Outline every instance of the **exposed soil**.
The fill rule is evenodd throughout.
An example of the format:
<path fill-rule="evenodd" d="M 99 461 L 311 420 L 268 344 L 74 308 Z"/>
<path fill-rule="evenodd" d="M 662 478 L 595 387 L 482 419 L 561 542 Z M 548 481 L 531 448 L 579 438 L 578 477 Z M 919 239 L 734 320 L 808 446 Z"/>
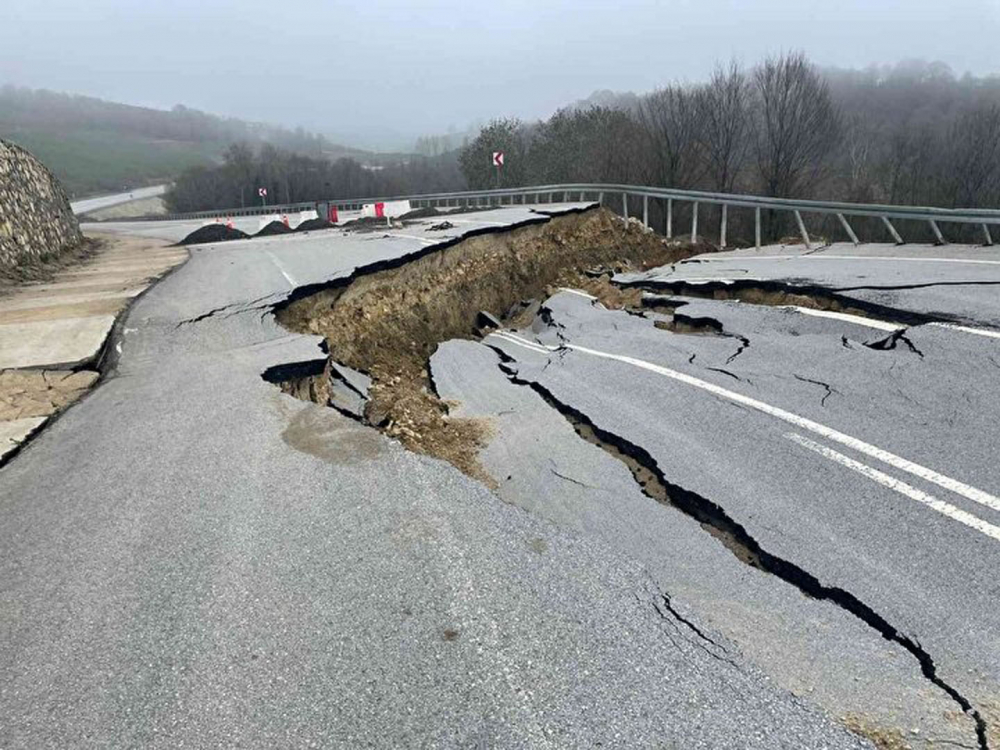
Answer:
<path fill-rule="evenodd" d="M 547 218 L 511 230 L 487 230 L 461 240 L 427 248 L 394 262 L 376 264 L 278 309 L 278 320 L 290 330 L 325 336 L 331 360 L 368 374 L 373 378 L 364 418 L 414 451 L 448 460 L 466 473 L 492 486 L 493 481 L 478 463 L 478 453 L 490 437 L 490 425 L 480 420 L 454 418 L 434 392 L 426 364 L 439 343 L 453 338 L 475 338 L 477 317 L 482 310 L 515 327 L 519 316 L 534 316 L 531 300 L 544 299 L 563 285 L 591 292 L 609 307 L 640 306 L 642 290 L 617 288 L 610 283 L 612 273 L 628 270 L 639 271 L 674 262 L 712 248 L 681 242 L 669 242 L 602 209 L 594 209 Z M 320 403 L 329 404 L 330 362 L 322 375 L 307 385 L 297 378 L 293 391 Z"/>
<path fill-rule="evenodd" d="M 21 261 L 17 267 L 0 271 L 0 296 L 24 282 L 48 281 L 54 278 L 57 273 L 71 266 L 85 262 L 97 253 L 104 245 L 105 240 L 85 237 L 83 241 L 74 247 L 54 256 L 33 261 Z"/>
<path fill-rule="evenodd" d="M 293 232 L 292 229 L 281 221 L 275 220 L 270 222 L 259 230 L 253 237 L 262 237 L 289 234 Z"/>
<path fill-rule="evenodd" d="M 390 220 L 385 217 L 377 217 L 365 216 L 345 222 L 339 225 L 341 228 L 356 231 L 366 231 L 383 230 L 391 226 Z"/>
<path fill-rule="evenodd" d="M 415 209 L 399 216 L 400 219 L 405 220 L 427 218 L 440 216 L 443 213 L 434 207 L 424 207 L 422 208 Z"/>
<path fill-rule="evenodd" d="M 293 230 L 296 232 L 303 232 L 336 228 L 336 225 L 323 218 L 314 218 L 302 222 Z"/>
<path fill-rule="evenodd" d="M 78 399 L 95 383 L 99 376 L 98 372 L 86 370 L 82 371 L 36 370 L 0 370 L 0 420 L 11 420 L 47 416 L 61 410 Z"/>
<path fill-rule="evenodd" d="M 201 227 L 189 234 L 177 244 L 180 245 L 188 245 L 212 242 L 218 242 L 245 239 L 249 238 L 249 235 L 235 228 L 230 228 L 223 224 L 219 223 L 213 223 Z"/>

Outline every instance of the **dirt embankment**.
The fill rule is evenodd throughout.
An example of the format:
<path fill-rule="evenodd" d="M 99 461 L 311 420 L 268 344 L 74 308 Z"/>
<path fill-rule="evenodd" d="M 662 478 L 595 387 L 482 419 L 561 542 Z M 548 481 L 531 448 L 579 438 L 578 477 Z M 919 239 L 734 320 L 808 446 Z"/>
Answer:
<path fill-rule="evenodd" d="M 452 338 L 477 338 L 477 317 L 482 310 L 501 320 L 517 326 L 517 316 L 534 315 L 529 300 L 543 300 L 559 287 L 568 286 L 589 291 L 610 307 L 639 306 L 641 290 L 622 290 L 609 283 L 613 271 L 647 269 L 683 259 L 708 248 L 667 241 L 633 223 L 625 223 L 606 210 L 596 208 L 505 231 L 479 235 L 442 248 L 422 252 L 408 263 L 367 273 L 362 270 L 348 281 L 294 302 L 278 311 L 278 321 L 291 330 L 325 337 L 331 360 L 370 374 L 372 381 L 364 418 L 414 451 L 446 459 L 468 474 L 492 485 L 476 458 L 491 434 L 488 423 L 449 416 L 448 405 L 433 394 L 426 363 L 438 344 Z M 330 364 L 307 388 L 299 381 L 294 390 L 319 403 L 329 403 Z"/>

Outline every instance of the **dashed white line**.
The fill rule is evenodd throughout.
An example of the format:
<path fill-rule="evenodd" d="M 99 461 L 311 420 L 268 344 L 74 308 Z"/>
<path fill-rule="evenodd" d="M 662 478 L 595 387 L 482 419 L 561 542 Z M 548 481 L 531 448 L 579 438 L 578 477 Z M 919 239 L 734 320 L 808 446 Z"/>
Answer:
<path fill-rule="evenodd" d="M 715 395 L 761 412 L 841 444 L 969 499 L 994 510 L 1000 511 L 1000 498 L 987 492 L 952 478 L 837 430 L 758 400 L 686 374 L 636 358 L 596 350 L 572 344 L 566 344 L 562 347 L 552 347 L 525 340 L 512 333 L 505 333 L 504 338 L 512 343 L 530 348 L 544 347 L 547 353 L 562 348 L 600 358 L 614 360 L 640 368 L 704 390 Z"/>
<path fill-rule="evenodd" d="M 296 283 L 292 276 L 288 273 L 275 255 L 268 250 L 267 254 L 289 284 L 293 289 L 296 285 Z"/>
<path fill-rule="evenodd" d="M 794 433 L 786 433 L 785 437 L 814 452 L 857 472 L 881 485 L 923 504 L 948 517 L 980 532 L 1000 542 L 1000 528 L 950 504 L 940 500 L 908 484 L 842 454 L 834 450 Z"/>

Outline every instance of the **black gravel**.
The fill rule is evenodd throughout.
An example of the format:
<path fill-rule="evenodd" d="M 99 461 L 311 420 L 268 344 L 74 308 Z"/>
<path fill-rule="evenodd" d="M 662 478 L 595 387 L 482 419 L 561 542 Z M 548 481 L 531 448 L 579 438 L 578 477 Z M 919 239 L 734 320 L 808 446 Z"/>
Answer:
<path fill-rule="evenodd" d="M 182 245 L 188 245 L 212 242 L 218 242 L 242 239 L 246 239 L 250 236 L 236 228 L 230 228 L 220 222 L 203 226 L 188 235 L 177 244 Z"/>

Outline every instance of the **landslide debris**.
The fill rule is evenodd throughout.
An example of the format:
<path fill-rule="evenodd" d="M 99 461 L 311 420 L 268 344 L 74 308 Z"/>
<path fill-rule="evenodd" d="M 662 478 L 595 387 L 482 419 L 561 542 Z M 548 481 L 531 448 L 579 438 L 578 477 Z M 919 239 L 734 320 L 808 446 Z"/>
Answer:
<path fill-rule="evenodd" d="M 491 435 L 487 422 L 454 417 L 432 389 L 427 362 L 439 343 L 453 338 L 475 338 L 485 314 L 516 327 L 520 318 L 533 317 L 537 302 L 566 285 L 589 292 L 610 308 L 640 306 L 642 290 L 620 289 L 609 282 L 615 272 L 647 270 L 712 249 L 664 239 L 634 224 L 626 224 L 607 210 L 596 208 L 551 217 L 541 216 L 520 227 L 489 230 L 427 248 L 396 261 L 376 264 L 276 309 L 278 321 L 293 331 L 324 336 L 330 357 L 323 374 L 307 385 L 297 378 L 294 392 L 324 405 L 331 404 L 331 379 L 336 380 L 333 363 L 339 363 L 371 377 L 363 418 L 414 451 L 448 460 L 462 471 L 492 486 L 494 482 L 479 465 L 478 454 Z"/>
<path fill-rule="evenodd" d="M 220 223 L 214 223 L 203 226 L 192 232 L 179 242 L 178 245 L 189 245 L 213 242 L 219 242 L 243 239 L 249 238 L 249 235 L 237 229 L 228 227 Z"/>
<path fill-rule="evenodd" d="M 293 230 L 296 232 L 303 232 L 327 229 L 336 228 L 336 225 L 323 218 L 314 218 L 302 222 Z"/>
<path fill-rule="evenodd" d="M 281 221 L 273 220 L 260 229 L 253 237 L 262 237 L 289 234 L 293 232 L 292 229 Z"/>

